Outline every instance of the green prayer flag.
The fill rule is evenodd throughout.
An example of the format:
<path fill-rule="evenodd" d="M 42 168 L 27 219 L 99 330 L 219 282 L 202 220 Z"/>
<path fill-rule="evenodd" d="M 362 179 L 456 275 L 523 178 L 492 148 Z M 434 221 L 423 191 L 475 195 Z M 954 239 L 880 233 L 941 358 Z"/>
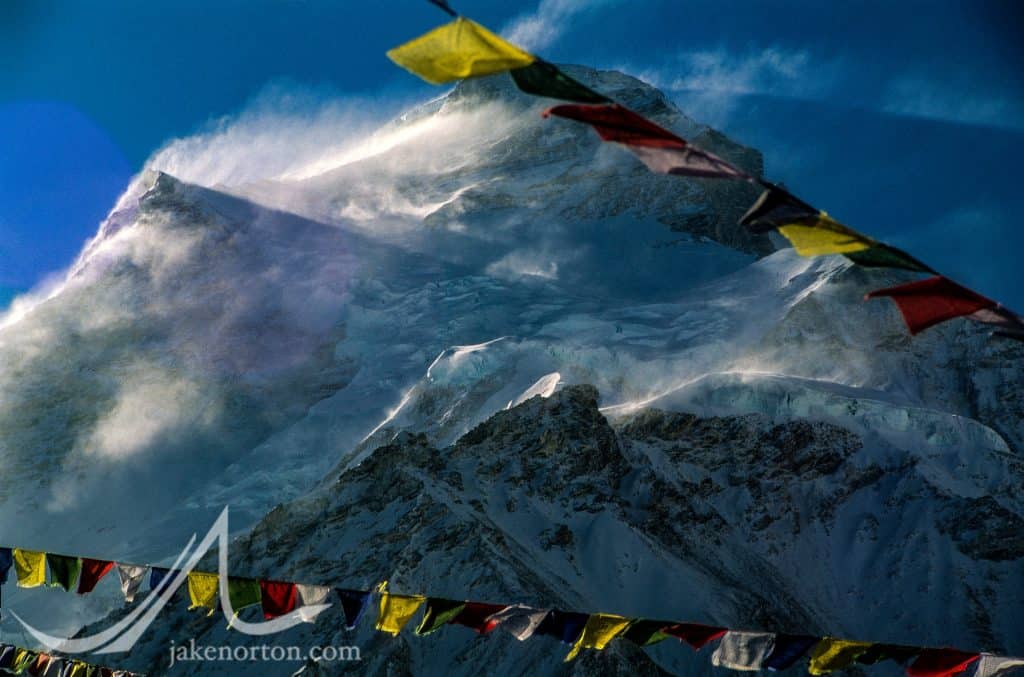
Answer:
<path fill-rule="evenodd" d="M 869 248 L 861 251 L 843 253 L 845 257 L 856 264 L 865 267 L 894 268 L 917 272 L 936 274 L 932 269 L 905 252 L 882 243 L 878 243 Z"/>
<path fill-rule="evenodd" d="M 466 602 L 439 598 L 428 598 L 426 604 L 426 610 L 422 621 L 415 631 L 417 635 L 426 635 L 434 632 L 457 616 L 466 606 Z"/>
<path fill-rule="evenodd" d="M 236 613 L 244 608 L 260 604 L 262 600 L 261 590 L 258 581 L 254 579 L 229 577 L 228 582 L 229 601 L 232 608 Z"/>
<path fill-rule="evenodd" d="M 66 591 L 70 591 L 77 583 L 81 570 L 82 564 L 80 558 L 47 553 L 46 558 L 50 573 L 51 580 L 50 585 L 53 587 L 61 587 Z"/>
<path fill-rule="evenodd" d="M 539 59 L 530 65 L 510 71 L 515 83 L 520 90 L 529 94 L 574 102 L 599 104 L 604 103 L 611 103 L 610 99 L 594 91 L 567 75 L 552 64 Z"/>
<path fill-rule="evenodd" d="M 643 619 L 639 619 L 632 622 L 626 629 L 621 636 L 639 646 L 648 646 L 669 638 L 669 635 L 663 632 L 662 629 L 673 624 L 669 621 L 662 621 Z"/>

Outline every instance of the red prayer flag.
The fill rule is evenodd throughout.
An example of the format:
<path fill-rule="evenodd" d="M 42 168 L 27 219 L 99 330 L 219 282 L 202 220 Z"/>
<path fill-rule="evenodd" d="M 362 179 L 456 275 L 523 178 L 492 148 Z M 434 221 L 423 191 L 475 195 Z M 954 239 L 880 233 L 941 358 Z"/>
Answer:
<path fill-rule="evenodd" d="M 296 609 L 297 599 L 297 589 L 294 583 L 263 580 L 259 581 L 261 591 L 261 601 L 264 618 L 268 620 L 288 613 Z"/>
<path fill-rule="evenodd" d="M 963 652 L 952 649 L 923 649 L 916 660 L 907 668 L 906 673 L 911 677 L 950 677 L 966 670 L 971 664 L 979 659 L 980 654 Z"/>
<path fill-rule="evenodd" d="M 985 321 L 985 314 L 979 312 L 998 307 L 997 303 L 953 282 L 942 276 L 937 276 L 906 284 L 870 292 L 865 298 L 890 297 L 896 303 L 911 334 L 916 334 L 932 326 L 952 318 L 972 315 L 979 313 L 978 321 Z"/>
<path fill-rule="evenodd" d="M 565 104 L 552 107 L 543 113 L 544 118 L 553 115 L 590 124 L 603 140 L 637 146 L 656 148 L 684 148 L 688 144 L 685 140 L 643 117 L 618 104 L 588 105 Z"/>
<path fill-rule="evenodd" d="M 692 647 L 697 651 L 710 642 L 720 638 L 727 632 L 726 628 L 684 623 L 667 626 L 660 631 L 688 643 Z"/>
<path fill-rule="evenodd" d="M 476 602 L 466 602 L 464 608 L 448 622 L 471 628 L 479 634 L 487 634 L 497 627 L 499 622 L 487 620 L 495 614 L 505 609 L 508 605 L 501 605 Z"/>
<path fill-rule="evenodd" d="M 714 178 L 735 178 L 750 179 L 749 175 L 717 156 L 689 145 L 685 140 L 651 121 L 618 104 L 586 105 L 565 104 L 553 107 L 542 113 L 545 117 L 552 115 L 590 124 L 604 141 L 625 144 L 652 172 Z"/>
<path fill-rule="evenodd" d="M 43 676 L 48 665 L 51 659 L 50 655 L 44 653 L 40 653 L 33 664 L 27 668 L 27 674 L 36 676 L 34 675 Z"/>
<path fill-rule="evenodd" d="M 104 577 L 114 566 L 114 562 L 86 558 L 82 558 L 82 566 L 77 591 L 78 594 L 86 594 L 92 592 L 98 581 Z"/>

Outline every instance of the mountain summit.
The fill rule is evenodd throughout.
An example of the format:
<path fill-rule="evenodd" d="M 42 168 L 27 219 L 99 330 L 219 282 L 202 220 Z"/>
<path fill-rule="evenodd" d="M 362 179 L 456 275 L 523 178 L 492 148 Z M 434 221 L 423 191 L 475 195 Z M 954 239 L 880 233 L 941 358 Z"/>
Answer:
<path fill-rule="evenodd" d="M 1024 652 L 1020 640 L 1024 507 L 1024 416 L 1020 344 L 992 342 L 974 324 L 951 322 L 910 340 L 889 304 L 861 302 L 864 291 L 907 277 L 852 268 L 839 258 L 803 259 L 735 223 L 757 193 L 745 183 L 658 176 L 583 126 L 539 117 L 545 102 L 521 95 L 503 75 L 463 83 L 358 141 L 269 175 L 201 181 L 201 171 L 175 173 L 165 154 L 135 180 L 59 287 L 15 305 L 0 321 L 0 502 L 0 526 L 9 541 L 32 548 L 162 562 L 229 504 L 237 540 L 232 562 L 238 573 L 358 588 L 389 578 L 403 591 L 722 623 L 743 627 Z M 504 635 L 475 643 L 455 627 L 421 640 L 345 633 L 334 619 L 292 637 L 297 644 L 359 642 L 374 670 L 475 674 L 482 670 L 560 672 L 563 652 L 552 640 L 520 645 Z M 568 66 L 569 73 L 754 174 L 762 172 L 761 155 L 688 118 L 658 91 L 627 75 Z M 646 653 L 626 647 L 581 660 L 573 670 L 700 671 L 685 648 L 663 646 Z M 133 667 L 159 673 L 177 624 L 167 620 L 127 660 Z M 31 589 L 10 595 L 43 628 L 54 597 Z M 192 619 L 187 626 L 208 644 L 233 641 L 221 620 Z M 110 596 L 76 601 L 82 622 L 109 611 Z"/>

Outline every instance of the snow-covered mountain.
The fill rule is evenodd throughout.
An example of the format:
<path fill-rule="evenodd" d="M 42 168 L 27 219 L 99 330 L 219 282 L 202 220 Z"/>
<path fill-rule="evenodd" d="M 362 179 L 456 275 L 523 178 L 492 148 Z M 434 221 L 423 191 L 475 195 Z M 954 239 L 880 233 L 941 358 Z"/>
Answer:
<path fill-rule="evenodd" d="M 735 224 L 756 194 L 747 184 L 656 175 L 582 126 L 539 117 L 545 102 L 519 94 L 505 76 L 467 82 L 359 140 L 259 172 L 212 171 L 202 137 L 170 146 L 135 180 L 60 285 L 20 299 L 0 321 L 0 530 L 4 541 L 32 548 L 163 562 L 228 504 L 238 540 L 231 555 L 239 573 L 357 587 L 388 579 L 400 590 L 796 631 L 828 632 L 889 641 L 1024 652 L 1016 627 L 1024 620 L 1022 345 L 992 340 L 968 322 L 951 322 L 910 340 L 889 303 L 861 301 L 864 292 L 906 277 L 854 268 L 839 259 L 804 259 Z M 289 633 L 296 643 L 361 644 L 365 670 L 446 673 L 560 671 L 563 653 L 553 641 L 475 640 L 455 627 L 423 640 L 339 633 L 337 619 Z M 657 91 L 626 75 L 575 68 L 572 74 L 754 173 L 763 171 L 760 155 L 689 119 Z M 110 610 L 116 590 L 74 600 L 55 592 L 5 590 L 4 601 L 44 628 L 64 631 Z M 158 670 L 170 641 L 245 642 L 217 622 L 191 616 L 184 627 L 167 617 L 124 663 Z M 616 644 L 607 655 L 588 656 L 571 670 L 711 670 L 675 645 L 644 652 Z"/>

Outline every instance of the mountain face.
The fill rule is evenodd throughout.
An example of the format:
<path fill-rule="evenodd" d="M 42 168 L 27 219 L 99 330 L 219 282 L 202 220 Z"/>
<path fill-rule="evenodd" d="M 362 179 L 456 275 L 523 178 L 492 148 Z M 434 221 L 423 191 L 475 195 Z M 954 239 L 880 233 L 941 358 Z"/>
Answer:
<path fill-rule="evenodd" d="M 271 176 L 203 183 L 156 158 L 125 194 L 59 286 L 15 305 L 0 321 L 0 525 L 7 541 L 34 548 L 163 563 L 230 505 L 233 571 L 246 575 L 364 588 L 388 578 L 396 591 L 727 624 L 742 628 L 838 634 L 886 641 L 1024 652 L 1015 628 L 1024 620 L 1024 554 L 1022 346 L 991 340 L 973 324 L 953 321 L 910 340 L 890 303 L 861 301 L 865 291 L 909 278 L 858 269 L 836 258 L 804 259 L 735 224 L 756 194 L 747 184 L 655 175 L 583 126 L 539 117 L 544 103 L 519 94 L 505 76 L 471 81 L 393 121 L 363 142 Z M 426 638 L 375 635 L 368 617 L 358 633 L 345 633 L 333 608 L 318 623 L 280 636 L 280 644 L 359 644 L 370 673 L 711 672 L 707 658 L 675 645 L 640 651 L 622 643 L 564 667 L 564 646 L 542 638 L 521 644 L 501 633 L 479 640 L 456 626 Z M 659 92 L 626 75 L 575 68 L 571 74 L 757 175 L 763 169 L 760 155 L 687 118 Z M 178 605 L 159 620 L 123 664 L 157 673 L 166 670 L 169 641 L 246 644 L 246 638 Z M 48 630 L 72 630 L 118 607 L 116 589 L 73 600 L 35 590 L 5 592 L 5 601 Z M 248 672 L 250 664 L 188 665 L 189 672 Z M 261 665 L 285 675 L 301 665 Z"/>
<path fill-rule="evenodd" d="M 437 448 L 426 435 L 402 432 L 357 466 L 331 475 L 307 496 L 276 508 L 232 547 L 236 570 L 265 575 L 284 569 L 299 579 L 370 588 L 384 575 L 396 591 L 429 591 L 438 597 L 520 601 L 533 605 L 696 620 L 735 627 L 818 633 L 837 632 L 898 642 L 991 645 L 1013 638 L 1024 553 L 1020 498 L 1009 479 L 1024 470 L 1019 457 L 994 452 L 933 456 L 866 444 L 858 434 L 832 424 L 799 419 L 778 423 L 761 414 L 706 417 L 651 409 L 611 422 L 599 411 L 596 388 L 573 385 L 496 414 L 448 447 Z M 607 654 L 567 667 L 560 662 L 569 648 L 548 637 L 521 643 L 500 631 L 483 639 L 455 625 L 428 638 L 380 636 L 367 621 L 358 633 L 341 632 L 341 613 L 332 609 L 314 626 L 294 633 L 295 642 L 360 646 L 365 659 L 360 668 L 371 673 L 444 674 L 594 672 L 712 674 L 707 659 L 671 642 L 644 652 L 620 642 Z M 201 645 L 244 644 L 248 639 L 226 631 L 220 618 L 195 620 L 180 599 L 171 627 L 187 623 Z M 167 635 L 159 635 L 135 650 L 138 665 L 166 664 Z M 980 466 L 1003 480 L 977 480 L 972 497 L 953 465 Z M 986 495 L 981 486 L 1002 486 Z"/>

